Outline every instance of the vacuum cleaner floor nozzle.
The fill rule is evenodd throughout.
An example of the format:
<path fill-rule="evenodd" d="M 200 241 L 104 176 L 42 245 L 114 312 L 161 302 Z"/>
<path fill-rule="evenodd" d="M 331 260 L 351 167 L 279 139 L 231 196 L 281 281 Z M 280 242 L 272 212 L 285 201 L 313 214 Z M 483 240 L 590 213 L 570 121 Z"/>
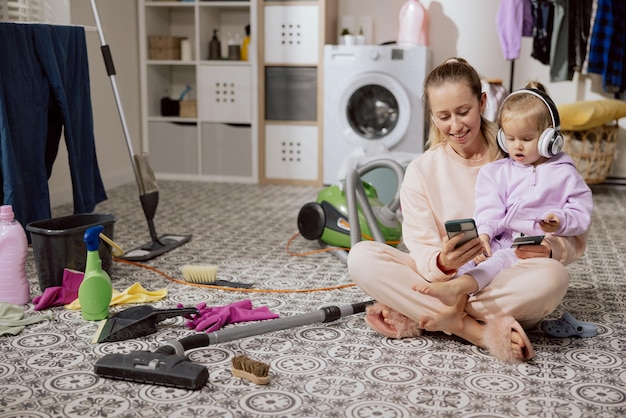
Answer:
<path fill-rule="evenodd" d="M 197 390 L 203 387 L 209 379 L 209 373 L 206 367 L 193 363 L 186 356 L 173 355 L 144 351 L 134 351 L 127 354 L 108 354 L 98 360 L 94 367 L 94 371 L 97 375 L 108 378 L 143 383 Z"/>
<path fill-rule="evenodd" d="M 192 236 L 190 235 L 178 235 L 168 234 L 160 237 L 156 240 L 145 244 L 129 251 L 119 258 L 131 261 L 145 261 L 150 260 L 169 251 L 182 245 L 190 240 Z"/>

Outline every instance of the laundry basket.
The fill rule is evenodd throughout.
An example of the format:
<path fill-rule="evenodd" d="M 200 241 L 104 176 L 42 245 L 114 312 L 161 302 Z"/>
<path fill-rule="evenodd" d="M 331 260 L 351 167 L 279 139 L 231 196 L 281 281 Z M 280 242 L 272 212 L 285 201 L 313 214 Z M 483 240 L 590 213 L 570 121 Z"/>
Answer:
<path fill-rule="evenodd" d="M 574 161 L 578 170 L 585 180 L 587 184 L 598 184 L 605 181 L 611 169 L 615 156 L 619 127 L 616 120 L 612 123 L 585 130 L 562 131 L 564 139 L 564 144 L 563 149 Z"/>

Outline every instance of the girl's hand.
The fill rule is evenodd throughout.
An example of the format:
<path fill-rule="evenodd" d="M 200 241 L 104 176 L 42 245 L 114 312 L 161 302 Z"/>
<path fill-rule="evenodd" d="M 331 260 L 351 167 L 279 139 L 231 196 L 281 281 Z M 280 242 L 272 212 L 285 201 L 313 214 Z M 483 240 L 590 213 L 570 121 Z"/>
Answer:
<path fill-rule="evenodd" d="M 487 258 L 491 257 L 492 253 L 490 245 L 490 239 L 489 235 L 485 234 L 481 234 L 479 237 L 481 241 L 481 244 L 483 248 L 483 252 L 472 259 L 477 264 L 479 264 L 484 261 L 488 259 Z"/>
<path fill-rule="evenodd" d="M 490 245 L 490 238 L 488 234 L 481 234 L 479 237 L 481 241 L 483 248 L 485 257 L 487 258 L 492 256 L 492 251 Z"/>
<path fill-rule="evenodd" d="M 560 226 L 560 220 L 557 215 L 552 214 L 548 214 L 545 218 L 539 221 L 539 224 L 541 228 L 544 232 L 557 232 Z"/>

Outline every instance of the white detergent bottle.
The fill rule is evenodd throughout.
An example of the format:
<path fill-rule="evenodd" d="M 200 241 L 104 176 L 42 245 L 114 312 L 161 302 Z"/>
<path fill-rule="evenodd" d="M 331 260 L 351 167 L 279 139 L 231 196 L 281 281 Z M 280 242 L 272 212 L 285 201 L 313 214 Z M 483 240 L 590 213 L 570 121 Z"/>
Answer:
<path fill-rule="evenodd" d="M 30 299 L 30 291 L 29 282 L 25 272 L 25 263 L 28 247 L 28 243 L 25 231 L 20 223 L 16 219 L 11 205 L 2 205 L 0 208 L 0 302 L 5 302 L 16 305 L 22 305 L 28 303 Z"/>
<path fill-rule="evenodd" d="M 419 0 L 409 0 L 402 6 L 399 17 L 399 29 L 397 43 L 404 46 L 411 45 L 419 45 L 428 46 L 428 19 L 426 10 Z"/>

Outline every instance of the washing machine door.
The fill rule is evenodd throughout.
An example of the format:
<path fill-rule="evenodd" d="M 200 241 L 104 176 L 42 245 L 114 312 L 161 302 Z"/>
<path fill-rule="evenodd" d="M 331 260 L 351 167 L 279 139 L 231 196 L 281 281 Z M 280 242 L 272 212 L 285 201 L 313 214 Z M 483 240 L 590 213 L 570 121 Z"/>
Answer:
<path fill-rule="evenodd" d="M 340 98 L 338 111 L 340 128 L 344 138 L 356 146 L 361 146 L 365 148 L 383 145 L 386 149 L 390 149 L 400 142 L 407 132 L 412 111 L 410 101 L 406 91 L 399 82 L 389 75 L 373 72 L 361 74 L 353 79 L 343 92 Z"/>

